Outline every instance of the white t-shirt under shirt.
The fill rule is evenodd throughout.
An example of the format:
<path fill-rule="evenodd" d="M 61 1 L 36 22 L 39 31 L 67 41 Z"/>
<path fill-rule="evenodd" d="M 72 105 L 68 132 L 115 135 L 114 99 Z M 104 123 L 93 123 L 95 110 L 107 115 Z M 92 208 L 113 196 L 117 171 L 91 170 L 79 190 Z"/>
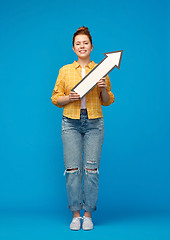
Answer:
<path fill-rule="evenodd" d="M 81 109 L 86 109 L 86 100 L 84 96 L 81 101 Z M 85 68 L 82 68 L 81 73 L 83 79 L 85 76 Z"/>

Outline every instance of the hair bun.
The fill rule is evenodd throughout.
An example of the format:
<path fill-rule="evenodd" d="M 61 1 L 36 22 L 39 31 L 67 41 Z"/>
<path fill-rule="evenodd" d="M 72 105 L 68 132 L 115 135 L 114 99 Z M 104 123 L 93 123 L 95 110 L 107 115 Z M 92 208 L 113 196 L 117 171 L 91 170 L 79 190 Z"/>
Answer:
<path fill-rule="evenodd" d="M 79 28 L 78 27 L 77 31 L 85 30 L 89 31 L 88 28 L 88 27 L 83 26 Z"/>

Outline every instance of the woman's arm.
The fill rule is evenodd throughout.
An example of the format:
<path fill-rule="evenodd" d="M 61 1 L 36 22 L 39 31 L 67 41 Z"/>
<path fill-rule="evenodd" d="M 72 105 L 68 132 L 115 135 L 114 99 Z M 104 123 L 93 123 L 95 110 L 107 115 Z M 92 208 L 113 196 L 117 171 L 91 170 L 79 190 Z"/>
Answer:
<path fill-rule="evenodd" d="M 70 103 L 75 101 L 80 100 L 80 96 L 75 92 L 70 91 L 72 92 L 68 93 L 70 94 L 66 96 L 62 96 L 58 97 L 58 102 L 57 100 L 58 104 L 58 105 L 63 106 Z"/>
<path fill-rule="evenodd" d="M 106 85 L 105 78 L 101 78 L 97 83 L 97 85 L 100 89 L 101 87 L 101 94 L 103 102 L 105 102 L 105 103 L 109 101 L 110 97 L 110 96 L 107 91 L 106 89 Z"/>
<path fill-rule="evenodd" d="M 51 99 L 53 104 L 60 108 L 61 108 L 65 105 L 75 101 L 80 100 L 80 96 L 76 93 L 72 91 L 67 95 L 65 87 L 65 66 L 59 70 L 59 74 L 55 85 Z"/>

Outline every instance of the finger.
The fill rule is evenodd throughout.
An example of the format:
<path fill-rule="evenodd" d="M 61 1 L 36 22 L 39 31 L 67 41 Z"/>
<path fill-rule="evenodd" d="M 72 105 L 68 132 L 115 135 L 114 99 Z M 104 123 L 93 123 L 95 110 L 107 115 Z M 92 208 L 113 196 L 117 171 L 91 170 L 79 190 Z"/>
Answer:
<path fill-rule="evenodd" d="M 70 91 L 71 94 L 75 94 L 77 92 L 74 91 Z"/>
<path fill-rule="evenodd" d="M 80 97 L 80 95 L 76 94 L 78 93 L 73 92 L 69 94 L 69 98 L 72 100 L 78 100 Z"/>
<path fill-rule="evenodd" d="M 102 83 L 100 84 L 104 83 L 105 85 L 105 79 L 101 79 L 96 83 Z"/>
<path fill-rule="evenodd" d="M 98 81 L 97 84 L 102 85 L 100 84 L 104 85 L 102 84 L 106 85 L 106 82 L 102 80 Z"/>
<path fill-rule="evenodd" d="M 96 83 L 99 84 L 103 83 L 103 79 L 102 81 L 101 79 Z"/>
<path fill-rule="evenodd" d="M 76 100 L 80 99 L 80 97 L 72 97 L 69 99 Z"/>
<path fill-rule="evenodd" d="M 76 94 L 76 92 L 74 91 L 70 91 L 71 94 Z"/>
<path fill-rule="evenodd" d="M 104 83 L 98 83 L 97 86 L 103 88 L 103 87 L 106 88 L 106 84 Z"/>
<path fill-rule="evenodd" d="M 81 98 L 79 97 L 73 97 L 75 96 L 69 98 L 72 100 L 79 100 Z"/>
<path fill-rule="evenodd" d="M 78 96 L 76 97 L 80 96 L 78 93 L 74 92 L 70 92 L 70 94 L 68 95 L 73 96 Z"/>

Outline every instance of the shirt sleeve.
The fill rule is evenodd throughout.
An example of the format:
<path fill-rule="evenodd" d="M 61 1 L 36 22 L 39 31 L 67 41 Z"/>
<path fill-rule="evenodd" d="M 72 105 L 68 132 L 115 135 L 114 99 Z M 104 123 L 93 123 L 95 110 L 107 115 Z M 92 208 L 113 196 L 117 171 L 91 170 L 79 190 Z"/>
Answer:
<path fill-rule="evenodd" d="M 65 96 L 65 77 L 64 70 L 62 67 L 59 71 L 59 74 L 56 81 L 55 86 L 53 90 L 53 91 L 52 95 L 51 100 L 53 104 L 60 108 L 64 107 L 60 105 L 58 105 L 58 98 L 61 96 Z"/>
<path fill-rule="evenodd" d="M 107 74 L 106 78 L 105 82 L 106 80 L 106 89 L 110 97 L 108 102 L 103 102 L 102 98 L 101 100 L 101 104 L 104 106 L 108 106 L 112 104 L 115 100 L 114 94 L 111 92 L 111 84 L 109 76 Z"/>

